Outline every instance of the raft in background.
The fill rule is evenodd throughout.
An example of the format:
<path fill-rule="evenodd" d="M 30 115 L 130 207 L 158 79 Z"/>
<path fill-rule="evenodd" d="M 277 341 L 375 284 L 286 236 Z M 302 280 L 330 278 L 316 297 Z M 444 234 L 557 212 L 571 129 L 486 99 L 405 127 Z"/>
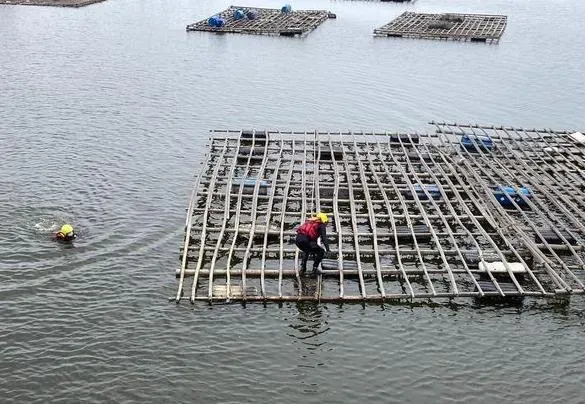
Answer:
<path fill-rule="evenodd" d="M 175 300 L 219 302 L 321 301 L 325 302 L 408 301 L 422 299 L 473 297 L 477 298 L 520 299 L 526 296 L 562 298 L 585 292 L 585 225 L 582 213 L 585 209 L 585 135 L 575 132 L 434 123 L 437 131 L 428 135 L 403 133 L 239 131 L 214 131 L 204 167 L 197 179 L 188 209 L 180 269 L 175 274 L 180 279 Z M 328 230 L 333 256 L 323 263 L 324 269 L 318 277 L 302 277 L 298 272 L 300 255 L 294 243 L 295 228 L 314 212 L 322 210 L 331 215 Z M 490 138 L 493 149 L 460 147 L 463 135 L 475 139 Z M 498 198 L 500 190 L 517 195 L 504 206 Z"/>
<path fill-rule="evenodd" d="M 497 43 L 505 30 L 507 23 L 507 15 L 458 14 L 452 13 L 436 14 L 405 12 L 388 24 L 374 30 L 374 35 L 381 37 L 398 37 L 432 39 L 440 39 L 479 42 Z"/>
<path fill-rule="evenodd" d="M 415 1 L 413 0 L 359 0 L 360 1 L 364 1 L 381 2 L 386 2 L 403 3 L 409 3 Z"/>
<path fill-rule="evenodd" d="M 306 36 L 326 20 L 330 18 L 335 18 L 335 14 L 322 10 L 292 10 L 288 4 L 279 9 L 233 6 L 207 19 L 186 26 L 186 31 L 203 31 L 221 33 L 234 33 L 281 36 Z M 215 24 L 218 19 L 223 21 L 222 25 Z"/>
<path fill-rule="evenodd" d="M 78 8 L 105 1 L 106 0 L 0 0 L 0 4 L 11 5 L 20 5 L 43 6 L 66 7 Z"/>

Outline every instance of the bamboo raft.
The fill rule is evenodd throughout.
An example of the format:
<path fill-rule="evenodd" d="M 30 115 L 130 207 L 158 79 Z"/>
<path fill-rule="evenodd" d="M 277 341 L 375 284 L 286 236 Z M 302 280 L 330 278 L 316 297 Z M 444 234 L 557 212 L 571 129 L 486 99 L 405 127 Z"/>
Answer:
<path fill-rule="evenodd" d="M 387 24 L 374 30 L 374 35 L 381 37 L 398 37 L 432 39 L 441 39 L 478 42 L 497 43 L 505 30 L 507 22 L 507 16 L 501 15 L 457 14 L 432 14 L 409 12 L 405 12 L 399 17 Z"/>
<path fill-rule="evenodd" d="M 0 0 L 0 4 L 13 5 L 22 5 L 45 6 L 66 7 L 70 7 L 77 8 L 105 1 L 106 0 Z"/>
<path fill-rule="evenodd" d="M 188 209 L 180 269 L 175 273 L 179 280 L 175 301 L 248 302 L 317 301 L 326 302 L 375 302 L 464 297 L 486 298 L 561 297 L 584 293 L 585 227 L 582 213 L 585 209 L 585 135 L 560 131 L 432 123 L 437 130 L 432 134 L 339 132 L 213 131 L 206 163 L 195 184 Z M 299 275 L 300 254 L 294 243 L 295 228 L 317 210 L 327 212 L 331 218 L 328 231 L 333 256 L 324 259 L 321 272 L 315 276 Z M 502 183 L 512 189 L 503 192 Z M 519 192 L 523 186 L 531 192 Z"/>
<path fill-rule="evenodd" d="M 292 11 L 285 13 L 278 9 L 251 7 L 230 6 L 230 7 L 216 15 L 224 19 L 225 25 L 219 28 L 210 26 L 207 19 L 191 24 L 187 25 L 186 31 L 202 31 L 220 33 L 235 33 L 264 35 L 287 36 L 299 36 L 303 37 L 307 35 L 325 21 L 330 18 L 336 18 L 335 14 L 322 10 L 304 10 Z M 256 15 L 255 19 L 242 18 L 235 20 L 234 13 L 238 10 L 255 11 Z"/>
<path fill-rule="evenodd" d="M 402 3 L 406 3 L 414 1 L 415 0 L 362 0 L 364 1 L 381 2 L 387 2 Z"/>

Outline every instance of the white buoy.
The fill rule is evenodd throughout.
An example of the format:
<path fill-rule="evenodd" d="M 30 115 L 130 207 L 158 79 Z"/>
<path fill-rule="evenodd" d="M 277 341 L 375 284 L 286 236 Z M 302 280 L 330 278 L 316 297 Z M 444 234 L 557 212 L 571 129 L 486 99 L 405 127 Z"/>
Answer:
<path fill-rule="evenodd" d="M 505 263 L 500 261 L 494 262 L 489 263 L 484 261 L 480 261 L 478 265 L 478 269 L 482 272 L 501 273 L 508 273 L 506 266 L 507 265 L 512 273 L 522 273 L 526 272 L 526 270 L 522 263 Z"/>
<path fill-rule="evenodd" d="M 583 146 L 585 143 L 585 136 L 583 133 L 579 132 L 575 132 L 569 135 L 569 136 L 578 143 L 582 144 Z"/>

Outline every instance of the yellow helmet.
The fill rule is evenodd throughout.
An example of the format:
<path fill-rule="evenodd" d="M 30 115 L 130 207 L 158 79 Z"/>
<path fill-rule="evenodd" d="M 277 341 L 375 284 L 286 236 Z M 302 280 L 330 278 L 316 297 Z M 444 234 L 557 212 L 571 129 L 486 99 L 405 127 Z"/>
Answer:
<path fill-rule="evenodd" d="M 72 226 L 70 224 L 66 224 L 62 226 L 60 232 L 65 235 L 67 235 L 73 232 L 74 231 Z"/>
<path fill-rule="evenodd" d="M 317 217 L 321 222 L 327 224 L 329 220 L 327 215 L 326 214 L 322 212 L 318 212 L 316 215 L 316 219 Z"/>

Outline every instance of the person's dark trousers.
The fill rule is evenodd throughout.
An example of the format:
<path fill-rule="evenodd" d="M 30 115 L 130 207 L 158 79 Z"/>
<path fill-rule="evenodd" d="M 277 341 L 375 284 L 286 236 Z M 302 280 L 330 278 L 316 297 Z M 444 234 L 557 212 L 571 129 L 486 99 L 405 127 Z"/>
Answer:
<path fill-rule="evenodd" d="M 303 251 L 302 257 L 301 268 L 301 272 L 305 272 L 307 264 L 310 254 L 314 254 L 313 270 L 315 273 L 324 256 L 325 251 L 320 247 L 318 245 L 316 241 L 312 241 L 305 235 L 298 234 L 296 237 L 296 245 L 299 249 Z"/>

